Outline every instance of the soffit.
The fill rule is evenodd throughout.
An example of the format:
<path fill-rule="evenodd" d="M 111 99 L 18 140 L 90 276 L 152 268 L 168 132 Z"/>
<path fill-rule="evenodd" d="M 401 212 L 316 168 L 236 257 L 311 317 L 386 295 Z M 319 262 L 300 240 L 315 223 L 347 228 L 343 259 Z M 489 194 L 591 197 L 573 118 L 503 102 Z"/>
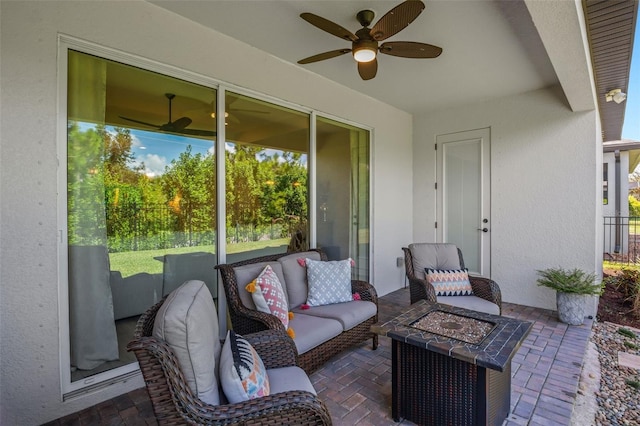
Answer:
<path fill-rule="evenodd" d="M 584 6 L 595 77 L 597 102 L 601 118 L 603 141 L 621 140 L 626 102 L 619 104 L 604 101 L 606 93 L 613 89 L 620 89 L 627 94 L 638 4 L 636 1 L 628 0 L 620 1 L 598 0 L 585 0 Z"/>
<path fill-rule="evenodd" d="M 318 29 L 299 17 L 302 12 L 310 12 L 330 20 L 353 32 L 360 28 L 355 16 L 359 10 L 372 9 L 375 13 L 374 23 L 402 0 L 356 0 L 344 1 L 304 0 L 183 1 L 147 0 L 155 5 L 283 60 L 307 73 L 316 74 L 407 112 L 414 114 L 488 101 L 557 85 L 558 81 L 524 1 L 425 1 L 426 8 L 414 22 L 387 41 L 419 41 L 443 47 L 443 54 L 434 59 L 411 59 L 380 55 L 378 74 L 373 80 L 363 81 L 358 75 L 355 61 L 350 54 L 306 65 L 299 65 L 296 61 L 314 54 L 350 47 L 348 42 Z"/>

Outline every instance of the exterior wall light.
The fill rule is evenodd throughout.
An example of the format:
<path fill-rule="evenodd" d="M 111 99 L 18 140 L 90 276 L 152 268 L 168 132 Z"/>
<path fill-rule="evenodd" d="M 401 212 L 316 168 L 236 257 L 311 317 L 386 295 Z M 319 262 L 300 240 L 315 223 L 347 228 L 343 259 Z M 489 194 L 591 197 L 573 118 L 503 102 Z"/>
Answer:
<path fill-rule="evenodd" d="M 625 101 L 627 96 L 621 89 L 613 89 L 608 92 L 605 96 L 606 102 L 610 102 L 613 101 L 618 104 L 619 104 Z"/>

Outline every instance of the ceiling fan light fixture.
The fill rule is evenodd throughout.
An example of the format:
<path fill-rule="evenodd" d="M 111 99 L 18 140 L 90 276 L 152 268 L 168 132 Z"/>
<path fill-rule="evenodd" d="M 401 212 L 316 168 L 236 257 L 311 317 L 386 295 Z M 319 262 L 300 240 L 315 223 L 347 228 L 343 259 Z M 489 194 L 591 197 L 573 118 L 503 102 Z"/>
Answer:
<path fill-rule="evenodd" d="M 365 62 L 370 62 L 376 58 L 376 50 L 369 47 L 362 47 L 359 49 L 353 49 L 353 55 L 354 59 L 358 62 L 367 63 Z"/>
<path fill-rule="evenodd" d="M 378 43 L 373 40 L 361 39 L 354 42 L 353 41 L 352 52 L 354 59 L 358 62 L 364 63 L 373 61 L 376 57 L 378 48 Z"/>

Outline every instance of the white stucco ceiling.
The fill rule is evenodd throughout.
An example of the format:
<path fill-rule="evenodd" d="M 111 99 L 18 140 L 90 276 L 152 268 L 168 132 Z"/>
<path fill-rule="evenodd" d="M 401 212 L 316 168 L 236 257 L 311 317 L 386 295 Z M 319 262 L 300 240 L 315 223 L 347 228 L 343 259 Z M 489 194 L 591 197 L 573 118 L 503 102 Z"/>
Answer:
<path fill-rule="evenodd" d="M 210 1 L 160 1 L 152 3 L 262 50 L 304 69 L 308 72 L 315 73 L 411 113 L 419 113 L 521 93 L 558 84 L 558 79 L 527 8 L 524 2 L 479 0 L 459 1 L 425 1 L 426 9 L 411 25 L 386 41 L 419 41 L 443 47 L 443 55 L 434 59 L 411 59 L 380 55 L 378 74 L 373 80 L 363 82 L 358 75 L 355 62 L 350 54 L 307 65 L 297 65 L 297 60 L 322 52 L 350 47 L 349 43 L 312 26 L 298 16 L 303 12 L 310 12 L 335 22 L 355 33 L 360 27 L 354 15 L 362 9 L 370 9 L 377 13 L 374 23 L 385 13 L 401 2 L 364 0 L 341 1 L 314 0 Z M 546 38 L 553 39 L 553 35 L 547 33 Z"/>

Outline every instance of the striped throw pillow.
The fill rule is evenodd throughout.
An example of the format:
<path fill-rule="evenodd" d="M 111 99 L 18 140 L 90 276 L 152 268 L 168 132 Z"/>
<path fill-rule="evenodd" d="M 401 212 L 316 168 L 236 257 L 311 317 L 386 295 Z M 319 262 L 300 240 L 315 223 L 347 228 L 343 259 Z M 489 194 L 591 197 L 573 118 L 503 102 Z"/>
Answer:
<path fill-rule="evenodd" d="M 472 295 L 473 293 L 468 274 L 468 270 L 467 268 L 455 270 L 441 270 L 429 268 L 425 268 L 426 275 L 426 279 L 434 288 L 436 292 L 436 296 L 461 296 Z"/>

